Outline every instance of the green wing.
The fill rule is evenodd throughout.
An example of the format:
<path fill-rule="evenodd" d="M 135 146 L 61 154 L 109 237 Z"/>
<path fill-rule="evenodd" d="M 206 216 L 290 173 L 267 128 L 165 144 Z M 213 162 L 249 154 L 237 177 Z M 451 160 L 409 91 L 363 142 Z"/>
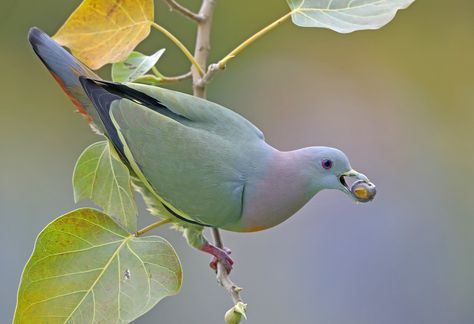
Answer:
<path fill-rule="evenodd" d="M 226 138 L 215 133 L 219 125 L 214 125 L 211 131 L 204 129 L 205 123 L 188 120 L 186 125 L 126 99 L 113 101 L 111 108 L 111 116 L 125 149 L 125 153 L 136 173 L 141 174 L 166 206 L 184 217 L 201 223 L 219 227 L 234 223 L 240 218 L 241 214 L 243 194 L 245 186 L 245 177 L 239 170 L 239 148 Z M 170 107 L 172 102 L 166 101 L 166 105 Z M 192 113 L 186 113 L 188 119 Z M 197 127 L 192 127 L 193 122 Z"/>
<path fill-rule="evenodd" d="M 264 140 L 264 135 L 260 130 L 246 119 L 231 110 L 212 102 L 183 93 L 170 90 L 158 87 L 129 83 L 125 84 L 131 88 L 139 91 L 151 97 L 156 99 L 171 111 L 186 118 L 192 122 L 192 127 L 202 129 L 212 133 L 217 134 L 221 137 L 226 137 L 233 141 L 259 141 Z"/>

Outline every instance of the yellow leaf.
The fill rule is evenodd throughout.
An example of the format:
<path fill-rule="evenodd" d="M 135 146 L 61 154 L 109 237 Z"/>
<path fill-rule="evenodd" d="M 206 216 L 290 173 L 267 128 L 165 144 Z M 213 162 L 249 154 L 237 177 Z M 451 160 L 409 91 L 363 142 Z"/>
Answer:
<path fill-rule="evenodd" d="M 53 38 L 59 43 L 69 48 L 76 57 L 92 69 L 98 69 L 108 63 L 115 63 L 126 59 L 138 44 L 150 34 L 150 23 L 154 21 L 154 5 L 153 0 L 84 0 L 81 4 L 71 15 Z"/>

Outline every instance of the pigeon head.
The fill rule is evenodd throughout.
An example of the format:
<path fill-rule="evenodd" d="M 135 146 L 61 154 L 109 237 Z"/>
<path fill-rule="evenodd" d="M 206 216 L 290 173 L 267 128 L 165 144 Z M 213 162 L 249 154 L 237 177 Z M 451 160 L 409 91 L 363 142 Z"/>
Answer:
<path fill-rule="evenodd" d="M 319 187 L 321 189 L 334 189 L 342 191 L 355 200 L 348 182 L 348 178 L 352 178 L 356 180 L 361 180 L 365 182 L 369 182 L 368 178 L 363 174 L 356 171 L 351 167 L 348 157 L 340 150 L 329 147 L 320 147 L 312 147 L 308 150 L 311 152 L 311 158 L 313 165 L 313 176 L 315 183 L 315 187 Z"/>

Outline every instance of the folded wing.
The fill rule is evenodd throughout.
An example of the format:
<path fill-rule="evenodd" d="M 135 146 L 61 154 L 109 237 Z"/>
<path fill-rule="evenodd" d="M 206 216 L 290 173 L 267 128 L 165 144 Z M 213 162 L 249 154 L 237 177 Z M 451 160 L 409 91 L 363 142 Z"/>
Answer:
<path fill-rule="evenodd" d="M 89 97 L 97 108 L 108 135 L 119 153 L 125 158 L 137 174 L 150 185 L 164 205 L 180 216 L 205 224 L 220 227 L 237 222 L 241 215 L 246 180 L 241 163 L 244 158 L 238 145 L 248 145 L 249 141 L 262 141 L 257 128 L 243 118 L 227 109 L 203 100 L 198 103 L 205 106 L 207 102 L 212 107 L 186 106 L 195 104 L 191 98 L 182 98 L 182 94 L 163 89 L 158 98 L 132 88 L 125 85 L 87 79 L 81 81 Z"/>
<path fill-rule="evenodd" d="M 163 203 L 177 214 L 200 223 L 220 227 L 236 222 L 241 216 L 245 179 L 243 175 L 239 172 L 237 150 L 227 141 L 214 134 L 188 126 L 144 107 L 129 100 L 122 100 L 112 103 L 111 114 L 125 149 L 125 154 L 134 165 L 134 169 L 139 170 L 161 199 Z"/>

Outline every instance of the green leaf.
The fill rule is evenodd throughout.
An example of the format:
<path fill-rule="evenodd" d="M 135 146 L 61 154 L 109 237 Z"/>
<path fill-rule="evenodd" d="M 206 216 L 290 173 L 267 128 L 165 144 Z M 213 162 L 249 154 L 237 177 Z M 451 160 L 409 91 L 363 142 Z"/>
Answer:
<path fill-rule="evenodd" d="M 116 218 L 119 223 L 131 232 L 135 232 L 137 225 L 137 210 L 131 185 L 131 178 L 128 168 L 118 159 L 114 150 L 107 141 L 102 141 L 93 144 L 84 150 L 76 164 L 73 175 L 73 180 L 74 198 L 76 202 L 85 199 L 91 199 L 108 214 Z"/>
<path fill-rule="evenodd" d="M 158 61 L 166 49 L 161 49 L 151 56 L 147 56 L 139 52 L 133 51 L 126 60 L 112 65 L 112 77 L 113 81 L 118 82 L 131 82 L 135 80 L 139 77 L 145 74 L 156 65 Z"/>
<path fill-rule="evenodd" d="M 377 29 L 382 27 L 391 21 L 395 16 L 398 10 L 406 8 L 415 0 L 286 0 L 292 10 L 292 19 L 295 24 L 302 27 L 318 27 L 331 29 L 340 33 L 350 33 L 358 30 Z"/>
<path fill-rule="evenodd" d="M 127 323 L 144 314 L 165 297 L 178 294 L 182 281 L 182 273 L 179 260 L 172 246 L 163 238 L 155 236 L 135 237 L 116 224 L 109 216 L 93 209 L 79 209 L 60 217 L 47 226 L 37 238 L 33 253 L 22 274 L 14 320 L 14 324 L 25 323 Z"/>

